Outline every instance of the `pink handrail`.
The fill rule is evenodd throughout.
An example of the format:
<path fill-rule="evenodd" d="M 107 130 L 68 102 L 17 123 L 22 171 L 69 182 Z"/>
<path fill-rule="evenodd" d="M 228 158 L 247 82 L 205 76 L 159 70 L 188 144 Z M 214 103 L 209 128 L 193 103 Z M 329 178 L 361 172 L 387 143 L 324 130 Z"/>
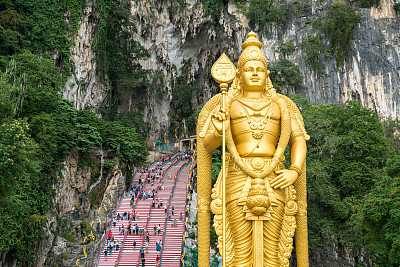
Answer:
<path fill-rule="evenodd" d="M 193 172 L 194 170 L 197 166 L 197 160 L 195 164 L 193 160 L 191 163 L 192 164 L 192 168 L 189 170 L 188 177 L 188 181 L 190 182 L 193 178 Z M 165 228 L 163 239 L 163 244 L 161 250 L 161 255 L 159 267 L 161 267 L 162 256 L 164 247 L 165 236 L 166 230 L 166 225 Z M 179 170 L 178 170 L 176 179 L 178 178 L 178 174 L 185 166 L 189 165 L 189 161 L 188 163 L 183 164 Z M 181 239 L 183 240 L 183 238 L 185 234 L 185 225 L 184 225 L 182 231 Z M 185 219 L 186 217 L 186 209 L 188 204 L 186 204 L 185 207 Z M 191 188 L 187 187 L 188 188 L 187 190 L 189 193 L 190 189 Z M 176 180 L 175 182 L 174 188 L 175 190 Z M 173 194 L 172 193 L 170 198 L 171 198 Z M 170 202 L 169 204 L 168 208 L 170 206 Z M 165 220 L 165 224 L 167 223 Z M 169 211 L 169 208 L 168 209 Z"/>
<path fill-rule="evenodd" d="M 93 267 L 98 266 L 98 263 L 100 259 L 101 253 L 102 249 L 103 250 L 107 236 L 107 227 L 106 229 L 106 233 L 103 240 L 100 244 L 100 248 L 97 256 L 96 261 L 93 265 Z M 110 221 L 110 223 L 108 229 L 112 230 L 111 229 L 111 226 L 114 219 L 114 214 L 115 216 L 116 212 L 119 208 L 121 204 L 122 199 L 124 198 L 125 192 L 121 195 L 121 196 L 118 203 L 115 208 L 113 213 L 112 214 L 112 218 Z M 131 185 L 133 182 L 137 174 L 137 171 L 135 171 L 134 174 Z M 120 250 L 119 255 L 121 251 L 122 250 Z M 124 239 L 125 241 L 125 238 Z"/>
<path fill-rule="evenodd" d="M 183 168 L 189 164 L 189 162 L 186 163 L 184 163 L 177 171 L 174 180 L 174 185 L 171 191 L 171 194 L 168 202 L 167 215 L 164 225 L 164 231 L 162 243 L 160 254 L 160 260 L 159 267 L 161 266 L 162 259 L 164 246 L 166 232 L 167 226 L 167 220 L 171 203 L 171 198 L 173 197 L 176 186 L 176 184 L 178 177 L 179 173 L 181 172 Z"/>
<path fill-rule="evenodd" d="M 112 218 L 108 227 L 106 227 L 106 232 L 103 240 L 100 244 L 100 248 L 97 256 L 96 261 L 93 265 L 94 266 L 98 266 L 98 263 L 100 258 L 101 252 L 103 249 L 105 242 L 105 241 L 107 237 L 107 229 L 111 229 L 111 226 L 113 221 L 114 215 L 118 208 L 120 207 L 122 199 L 123 199 L 124 195 L 124 193 L 123 193 L 120 198 L 118 204 L 119 205 L 116 205 L 114 212 L 112 214 Z"/>

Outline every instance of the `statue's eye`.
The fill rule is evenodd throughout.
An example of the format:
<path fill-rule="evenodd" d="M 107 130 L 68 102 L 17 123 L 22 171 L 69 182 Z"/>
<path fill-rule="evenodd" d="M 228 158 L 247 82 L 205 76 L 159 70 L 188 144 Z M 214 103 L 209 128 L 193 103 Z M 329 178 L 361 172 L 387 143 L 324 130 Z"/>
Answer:
<path fill-rule="evenodd" d="M 257 72 L 264 72 L 264 68 L 258 67 L 257 70 Z"/>
<path fill-rule="evenodd" d="M 252 71 L 250 67 L 248 68 L 246 68 L 245 71 L 248 72 Z"/>

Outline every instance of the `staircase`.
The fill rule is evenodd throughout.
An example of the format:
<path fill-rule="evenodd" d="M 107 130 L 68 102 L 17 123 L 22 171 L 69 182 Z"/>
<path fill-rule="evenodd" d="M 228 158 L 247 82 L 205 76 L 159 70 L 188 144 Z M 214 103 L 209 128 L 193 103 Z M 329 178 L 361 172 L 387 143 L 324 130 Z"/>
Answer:
<path fill-rule="evenodd" d="M 142 205 L 146 208 L 146 218 L 139 217 L 140 225 L 141 229 L 146 229 L 149 233 L 149 246 L 147 251 L 145 254 L 146 266 L 155 266 L 157 254 L 156 247 L 156 241 L 161 240 L 163 236 L 163 225 L 165 222 L 165 206 L 168 202 L 174 182 L 173 176 L 183 164 L 183 163 L 178 160 L 173 163 L 169 163 L 163 166 L 164 173 L 161 181 L 157 185 L 161 186 L 162 182 L 164 182 L 165 190 L 157 190 L 156 198 L 163 199 L 163 206 L 159 208 L 152 208 L 152 199 L 150 198 L 144 201 Z M 139 237 L 135 235 L 133 236 L 128 236 L 125 243 L 120 259 L 117 266 L 139 266 L 140 258 L 140 254 L 139 250 L 143 246 L 146 252 L 145 241 L 145 235 Z M 154 225 L 157 225 L 161 223 L 162 230 L 160 234 L 154 235 Z M 133 249 L 132 243 L 135 238 L 136 242 L 136 249 Z M 137 210 L 140 206 L 138 205 L 135 210 Z M 168 179 L 170 175 L 173 179 Z M 139 210 L 140 214 L 143 213 Z"/>
<path fill-rule="evenodd" d="M 190 179 L 189 175 L 194 168 L 195 162 L 182 161 L 176 156 L 162 165 L 162 177 L 154 182 L 153 186 L 145 181 L 146 174 L 135 174 L 132 185 L 139 186 L 138 178 L 142 175 L 142 183 L 145 187 L 143 191 L 150 192 L 155 188 L 156 194 L 155 199 L 163 200 L 163 205 L 158 207 L 152 205 L 153 200 L 150 196 L 148 199 L 140 199 L 136 198 L 132 208 L 130 205 L 130 196 L 123 196 L 117 206 L 115 214 L 127 212 L 139 214 L 139 218 L 127 220 L 116 221 L 113 217 L 113 223 L 110 224 L 110 230 L 115 240 L 120 240 L 119 250 L 105 256 L 104 252 L 105 248 L 104 241 L 97 260 L 93 266 L 128 266 L 137 267 L 142 266 L 140 260 L 140 249 L 142 245 L 145 250 L 145 266 L 156 267 L 156 259 L 157 255 L 161 257 L 161 261 L 160 266 L 172 266 L 176 267 L 180 266 L 182 240 L 185 230 L 185 225 L 186 199 L 188 191 L 188 183 Z M 149 233 L 149 246 L 147 252 L 145 245 L 145 234 L 147 230 Z M 136 235 L 135 230 L 136 223 L 143 231 L 143 235 Z M 156 250 L 156 241 L 162 242 L 161 251 Z M 174 206 L 174 214 L 171 219 L 167 221 L 167 216 L 170 211 L 171 213 Z M 127 227 L 130 223 L 132 230 L 132 234 L 127 234 Z M 160 234 L 154 231 L 154 225 L 157 229 L 159 224 L 161 228 Z M 120 233 L 119 229 L 123 224 L 125 228 L 125 233 Z M 164 181 L 164 191 L 160 187 Z M 136 248 L 133 247 L 133 241 L 136 241 Z M 179 219 L 182 212 L 182 220 Z M 176 227 L 173 226 L 176 219 Z M 150 166 L 154 167 L 154 163 Z"/>
<path fill-rule="evenodd" d="M 181 254 L 182 239 L 185 232 L 185 222 L 186 202 L 188 191 L 188 184 L 190 179 L 190 175 L 195 163 L 186 163 L 180 171 L 178 175 L 174 192 L 169 205 L 169 210 L 172 214 L 172 207 L 174 207 L 174 213 L 171 217 L 167 222 L 161 258 L 161 266 L 173 266 L 178 267 L 180 266 Z M 176 222 L 176 226 L 174 228 L 174 222 Z M 180 220 L 181 215 L 182 213 L 182 220 Z"/>

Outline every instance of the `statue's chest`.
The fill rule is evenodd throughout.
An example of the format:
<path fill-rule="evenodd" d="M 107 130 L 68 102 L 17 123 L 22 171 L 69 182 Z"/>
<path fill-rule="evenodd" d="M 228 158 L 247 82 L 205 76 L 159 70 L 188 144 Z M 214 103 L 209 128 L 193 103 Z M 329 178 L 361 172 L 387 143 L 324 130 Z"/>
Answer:
<path fill-rule="evenodd" d="M 231 106 L 230 113 L 231 120 L 235 120 L 245 118 L 253 119 L 256 121 L 260 121 L 265 118 L 269 118 L 275 120 L 280 120 L 280 112 L 279 108 L 276 103 L 269 100 L 261 100 L 257 101 L 234 101 Z"/>
<path fill-rule="evenodd" d="M 251 133 L 251 134 L 255 139 L 259 139 L 263 136 L 265 132 L 269 132 L 273 135 L 278 135 L 279 131 L 280 113 L 279 107 L 273 102 L 269 101 L 250 102 L 240 101 L 236 101 L 232 103 L 230 113 L 232 132 L 234 137 L 238 135 L 247 134 Z"/>

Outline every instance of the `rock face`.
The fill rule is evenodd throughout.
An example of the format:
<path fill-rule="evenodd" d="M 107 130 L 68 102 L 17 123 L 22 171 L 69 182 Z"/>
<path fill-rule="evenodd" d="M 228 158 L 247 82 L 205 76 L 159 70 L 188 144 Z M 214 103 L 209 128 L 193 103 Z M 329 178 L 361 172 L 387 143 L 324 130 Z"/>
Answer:
<path fill-rule="evenodd" d="M 64 167 L 61 171 L 64 179 L 62 186 L 58 186 L 58 191 L 57 195 L 55 199 L 55 203 L 58 208 L 58 213 L 62 215 L 73 210 L 74 207 L 77 208 L 81 206 L 81 199 L 83 194 L 87 188 L 91 177 L 91 168 L 87 166 L 82 167 L 84 168 L 79 168 L 78 163 L 79 157 L 77 151 L 73 150 L 66 158 L 64 163 Z"/>
<path fill-rule="evenodd" d="M 298 15 L 291 14 L 285 26 L 279 27 L 273 24 L 268 26 L 269 34 L 265 36 L 258 32 L 259 37 L 262 42 L 268 62 L 273 63 L 281 56 L 278 49 L 284 42 L 292 40 L 296 48 L 287 58 L 298 65 L 304 78 L 302 86 L 293 92 L 307 98 L 313 103 L 334 103 L 341 104 L 350 99 L 359 101 L 365 106 L 373 109 L 383 117 L 400 118 L 400 21 L 393 8 L 393 0 L 381 0 L 379 7 L 358 10 L 362 17 L 354 32 L 350 51 L 343 66 L 337 69 L 334 58 L 324 58 L 325 69 L 323 74 L 315 73 L 305 64 L 305 55 L 301 48 L 301 44 L 308 35 L 312 33 L 310 22 L 319 16 L 325 16 L 329 6 L 334 0 L 327 1 L 310 1 L 305 11 Z M 171 81 L 181 74 L 184 61 L 190 61 L 189 72 L 189 82 L 195 81 L 201 84 L 203 91 L 200 97 L 192 99 L 192 107 L 202 106 L 217 90 L 216 83 L 209 83 L 209 72 L 212 65 L 221 53 L 225 52 L 235 64 L 241 52 L 241 45 L 250 29 L 248 21 L 245 16 L 241 14 L 232 0 L 224 7 L 220 20 L 216 23 L 209 17 L 205 16 L 205 10 L 199 1 L 187 0 L 184 8 L 174 1 L 131 0 L 131 12 L 138 30 L 135 38 L 150 52 L 150 59 L 139 62 L 144 68 L 161 71 L 165 77 L 165 88 L 157 88 L 163 92 L 163 99 L 157 101 L 154 96 L 154 88 L 149 88 L 145 94 L 141 93 L 140 98 L 147 103 L 144 113 L 144 120 L 150 124 L 150 135 L 160 133 L 161 125 L 171 123 L 167 112 L 171 109 L 172 89 Z M 71 62 L 74 67 L 73 75 L 68 78 L 63 94 L 64 97 L 74 102 L 77 109 L 90 108 L 98 109 L 102 104 L 107 94 L 108 87 L 101 82 L 96 72 L 96 59 L 92 48 L 99 16 L 93 9 L 93 2 L 89 0 L 82 17 L 78 33 L 74 38 L 75 45 L 71 50 Z M 124 111 L 133 110 L 138 103 L 138 94 L 127 92 L 125 104 L 119 110 Z"/>
<path fill-rule="evenodd" d="M 348 100 L 359 100 L 364 106 L 374 110 L 383 117 L 400 118 L 400 75 L 400 65 L 399 61 L 400 51 L 399 43 L 400 39 L 400 24 L 399 19 L 394 17 L 393 1 L 381 0 L 380 8 L 361 9 L 362 17 L 354 32 L 350 52 L 345 60 L 344 66 L 337 69 L 333 60 L 325 59 L 325 74 L 320 75 L 310 72 L 304 64 L 304 57 L 299 50 L 293 56 L 294 62 L 298 63 L 305 79 L 303 89 L 298 93 L 307 98 L 313 103 L 334 103 L 341 104 Z M 300 24 L 293 29 L 298 39 L 294 42 L 299 44 L 305 36 L 308 27 L 301 29 L 304 25 Z"/>
<path fill-rule="evenodd" d="M 335 1 L 330 1 L 311 1 L 307 11 L 310 14 L 298 16 L 292 15 L 284 27 L 269 26 L 270 35 L 264 36 L 258 34 L 264 45 L 264 49 L 268 62 L 272 63 L 278 60 L 280 55 L 278 47 L 285 41 L 293 40 L 296 50 L 287 58 L 298 65 L 304 78 L 302 86 L 293 92 L 306 97 L 313 103 L 334 103 L 341 104 L 348 100 L 356 100 L 377 112 L 383 117 L 400 118 L 400 84 L 399 80 L 400 68 L 399 58 L 400 52 L 400 22 L 393 9 L 393 0 L 381 0 L 379 8 L 359 9 L 362 17 L 354 32 L 350 51 L 343 66 L 337 69 L 334 58 L 324 58 L 325 68 L 323 74 L 314 73 L 305 62 L 305 55 L 301 48 L 301 43 L 312 32 L 310 22 L 321 15 L 326 15 L 329 5 Z M 201 106 L 212 94 L 215 85 L 209 85 L 207 78 L 211 65 L 223 51 L 236 63 L 241 51 L 241 45 L 250 29 L 246 18 L 238 12 L 233 0 L 226 6 L 217 25 L 210 26 L 211 18 L 205 17 L 203 6 L 196 1 L 186 1 L 187 5 L 182 10 L 175 2 L 170 4 L 173 11 L 172 17 L 165 5 L 159 6 L 151 0 L 131 1 L 132 7 L 131 12 L 135 19 L 138 29 L 138 39 L 145 48 L 149 50 L 151 57 L 142 63 L 144 68 L 162 71 L 167 77 L 167 81 L 176 78 L 182 71 L 183 61 L 192 60 L 189 71 L 191 79 L 202 82 L 204 90 L 202 99 L 192 99 L 192 104 Z M 170 106 L 172 86 L 168 82 L 163 89 L 167 96 L 159 103 L 150 98 L 146 110 L 146 120 L 151 124 L 151 133 L 156 133 L 162 123 L 169 124 L 168 111 Z"/>
<path fill-rule="evenodd" d="M 93 10 L 93 1 L 90 0 L 86 2 L 86 7 L 82 15 L 78 32 L 75 36 L 71 37 L 75 45 L 71 48 L 70 61 L 74 69 L 72 74 L 67 80 L 63 93 L 63 97 L 75 103 L 75 108 L 79 110 L 89 108 L 94 108 L 94 110 L 102 104 L 107 92 L 107 87 L 101 82 L 99 77 L 96 72 L 96 58 L 92 48 L 95 37 L 95 32 L 99 19 L 99 14 Z"/>
<path fill-rule="evenodd" d="M 104 177 L 101 182 L 104 186 L 104 194 L 100 195 L 101 200 L 98 207 L 91 207 L 91 203 L 85 193 L 88 188 L 88 184 L 91 179 L 91 168 L 87 166 L 79 168 L 78 162 L 79 158 L 77 151 L 73 150 L 66 158 L 62 172 L 63 178 L 56 187 L 56 195 L 54 199 L 55 210 L 49 213 L 43 225 L 43 237 L 37 247 L 36 252 L 37 259 L 34 266 L 74 266 L 77 260 L 83 258 L 80 264 L 87 266 L 91 266 L 97 255 L 98 250 L 113 212 L 118 201 L 125 190 L 125 177 L 116 164 L 110 173 Z M 91 156 L 100 157 L 101 152 L 92 152 Z M 88 257 L 83 257 L 83 247 L 87 253 Z M 89 241 L 82 242 L 86 236 Z M 93 241 L 92 232 L 96 236 Z"/>

